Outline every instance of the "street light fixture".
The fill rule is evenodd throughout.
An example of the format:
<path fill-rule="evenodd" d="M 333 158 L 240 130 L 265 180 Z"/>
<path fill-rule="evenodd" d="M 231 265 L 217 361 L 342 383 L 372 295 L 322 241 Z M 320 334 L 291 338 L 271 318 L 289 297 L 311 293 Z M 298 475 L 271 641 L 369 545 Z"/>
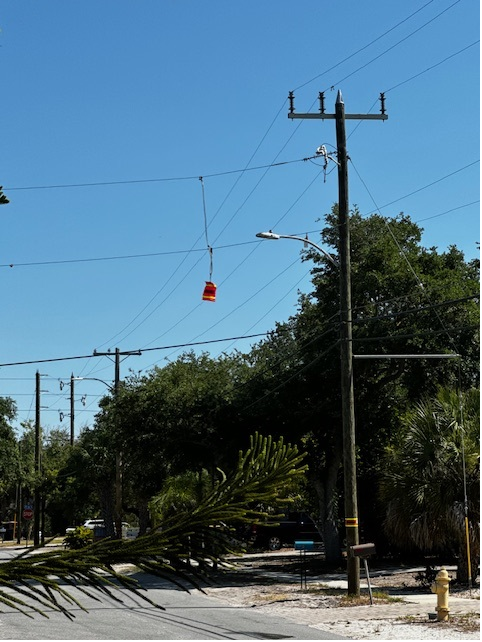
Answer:
<path fill-rule="evenodd" d="M 310 245 L 314 247 L 324 255 L 335 267 L 339 267 L 338 261 L 334 258 L 320 246 L 309 239 L 296 236 L 292 235 L 281 235 L 271 231 L 267 232 L 262 232 L 255 234 L 259 238 L 270 240 L 289 239 L 302 241 L 304 243 Z"/>
<path fill-rule="evenodd" d="M 88 380 L 97 381 L 102 383 L 108 388 L 110 392 L 114 392 L 114 386 L 101 379 L 93 377 L 73 377 L 73 380 L 78 381 L 84 380 Z"/>

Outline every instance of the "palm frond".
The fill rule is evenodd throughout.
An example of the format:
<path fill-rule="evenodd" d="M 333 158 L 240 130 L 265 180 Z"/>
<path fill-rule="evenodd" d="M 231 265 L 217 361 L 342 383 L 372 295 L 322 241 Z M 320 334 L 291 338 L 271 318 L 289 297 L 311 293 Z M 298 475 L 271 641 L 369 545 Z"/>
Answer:
<path fill-rule="evenodd" d="M 140 570 L 168 580 L 181 588 L 200 587 L 215 562 L 223 563 L 226 555 L 234 552 L 228 523 L 232 521 L 249 521 L 261 518 L 263 513 L 247 507 L 254 502 L 282 500 L 284 490 L 294 477 L 304 474 L 306 468 L 296 447 L 255 434 L 251 439 L 250 448 L 245 452 L 240 452 L 237 467 L 230 473 L 224 474 L 208 495 L 193 510 L 180 512 L 164 521 L 160 529 L 133 540 L 103 540 L 78 550 L 54 550 L 27 556 L 21 555 L 0 565 L 0 604 L 28 615 L 35 613 L 45 615 L 45 607 L 74 618 L 71 606 L 84 607 L 64 586 L 75 587 L 84 595 L 98 599 L 105 597 L 122 601 L 118 588 L 128 589 L 130 594 L 161 608 L 150 600 L 136 580 L 119 570 L 119 565 L 131 564 Z"/>

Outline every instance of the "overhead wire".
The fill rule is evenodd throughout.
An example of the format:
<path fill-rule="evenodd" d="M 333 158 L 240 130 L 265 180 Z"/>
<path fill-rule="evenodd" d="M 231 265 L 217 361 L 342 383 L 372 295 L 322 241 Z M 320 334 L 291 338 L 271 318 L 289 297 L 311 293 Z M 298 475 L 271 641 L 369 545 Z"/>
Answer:
<path fill-rule="evenodd" d="M 184 281 L 195 266 L 199 264 L 201 257 L 192 267 L 190 271 L 179 281 L 169 293 L 156 307 L 151 310 L 149 314 L 132 329 L 128 334 L 124 335 L 123 340 L 129 336 L 151 317 L 153 313 L 161 307 L 174 292 L 178 289 L 180 284 Z M 253 241 L 256 245 L 246 257 L 232 270 L 228 276 L 221 281 L 218 287 L 221 289 L 226 282 L 252 255 L 257 249 L 260 243 L 259 241 Z M 149 345 L 156 341 L 176 327 L 203 304 L 197 303 L 193 308 L 176 323 L 160 335 L 145 345 Z M 285 217 L 302 197 L 314 184 L 317 177 L 315 177 L 301 193 L 280 219 L 281 220 Z M 137 319 L 146 309 L 155 298 L 154 296 L 151 300 L 136 317 Z M 197 336 L 192 339 L 193 340 L 197 339 Z M 161 292 L 159 291 L 155 296 Z M 128 326 L 123 329 L 126 330 Z M 165 283 L 162 289 L 165 287 Z M 208 328 L 207 331 L 212 328 Z"/>
<path fill-rule="evenodd" d="M 411 14 L 378 36 L 362 47 L 353 52 L 331 67 L 313 77 L 309 80 L 295 87 L 294 92 L 317 80 L 327 73 L 335 69 L 345 62 L 346 62 L 380 40 L 387 35 L 406 22 L 419 13 L 429 5 L 433 3 L 435 0 L 431 0 Z"/>
<path fill-rule="evenodd" d="M 355 324 L 362 324 L 378 320 L 394 318 L 414 313 L 432 310 L 450 305 L 466 302 L 480 298 L 480 294 L 477 294 L 444 301 L 426 306 L 391 312 L 391 313 L 368 317 L 355 318 L 351 321 Z M 366 304 L 370 306 L 374 304 Z"/>
<path fill-rule="evenodd" d="M 337 81 L 325 90 L 325 91 L 339 85 L 346 80 L 364 69 L 384 56 L 398 46 L 403 43 L 439 18 L 455 6 L 461 2 L 461 0 L 457 0 L 447 7 L 425 23 L 373 58 L 364 64 Z"/>
<path fill-rule="evenodd" d="M 389 223 L 385 217 L 382 217 L 385 225 L 390 235 L 400 254 L 403 258 L 416 283 L 429 303 L 429 304 L 434 305 L 429 296 L 422 281 L 416 272 L 404 250 L 393 232 Z M 353 162 L 352 158 L 350 158 L 350 162 L 354 169 L 359 179 L 365 188 L 375 207 L 377 212 L 381 212 L 371 192 Z M 440 324 L 447 336 L 455 351 L 458 352 L 458 349 L 454 339 L 445 325 L 437 310 L 435 308 L 435 313 Z"/>
<path fill-rule="evenodd" d="M 261 397 L 257 399 L 250 404 L 244 407 L 244 412 L 263 401 L 285 386 L 319 361 L 327 354 L 332 350 L 339 345 L 340 341 L 341 340 L 337 340 L 334 344 L 313 359 L 307 364 L 298 369 L 293 375 L 286 380 L 282 382 L 277 386 L 273 389 L 266 393 Z"/>
<path fill-rule="evenodd" d="M 452 336 L 448 332 L 456 332 L 475 329 L 479 327 L 477 324 L 469 324 L 451 327 L 452 328 L 446 328 L 444 323 L 444 328 L 437 330 L 430 330 L 412 333 L 383 335 L 385 336 L 367 337 L 353 338 L 353 343 L 366 343 L 378 341 L 394 341 L 399 339 L 414 338 L 429 336 L 434 336 L 443 334 L 447 334 L 451 340 Z M 456 353 L 458 352 L 456 345 L 454 344 L 453 346 Z"/>
<path fill-rule="evenodd" d="M 71 259 L 54 259 L 47 261 L 32 261 L 20 263 L 10 263 L 0 264 L 0 268 L 25 267 L 34 267 L 46 265 L 58 265 L 74 263 L 81 263 L 149 258 L 166 256 L 180 254 L 205 253 L 205 248 L 189 249 L 150 253 L 145 253 L 126 255 L 117 255 L 98 257 Z M 446 215 L 451 213 L 480 203 L 480 199 L 463 204 L 433 215 L 419 219 L 414 219 L 414 223 L 419 223 Z M 213 250 L 217 251 L 250 245 L 257 245 L 261 242 L 257 240 L 252 240 L 248 241 L 243 241 L 223 245 L 213 246 Z M 287 211 L 283 217 L 279 219 L 276 225 L 285 217 L 311 185 L 317 180 L 316 176 L 306 189 Z M 320 228 L 301 232 L 293 232 L 292 235 L 309 234 L 316 234 L 322 231 Z M 399 198 L 395 202 L 402 201 L 415 193 L 411 192 Z M 416 191 L 421 191 L 436 184 L 432 182 Z M 435 182 L 439 182 L 451 177 L 453 174 L 449 174 Z M 388 206 L 394 202 L 380 206 L 380 210 Z M 473 165 L 472 164 L 454 172 L 456 173 Z"/>
<path fill-rule="evenodd" d="M 443 13 L 449 9 L 456 4 L 458 3 L 456 2 L 457 3 L 453 3 L 453 5 L 452 5 L 442 12 Z M 432 3 L 428 2 L 430 3 L 426 3 L 419 11 L 426 6 Z M 409 18 L 414 15 L 416 14 L 411 14 L 411 16 L 410 16 L 405 20 L 401 22 L 405 22 Z M 355 72 L 358 71 L 364 67 L 362 67 L 360 68 L 354 72 L 352 73 L 357 73 Z M 422 27 L 427 25 L 424 25 L 417 30 L 418 31 L 422 28 L 424 28 Z M 377 40 L 384 35 L 383 33 L 381 37 L 380 35 L 380 37 L 375 40 Z M 393 27 L 393 28 L 388 31 L 390 31 L 394 29 L 396 27 Z M 439 16 L 436 16 L 436 17 L 432 19 L 432 21 L 437 17 Z M 46 188 L 49 186 L 44 186 L 44 188 Z M 315 79 L 313 79 L 312 80 L 307 82 L 311 82 L 311 81 Z M 308 84 L 309 83 L 305 83 L 303 84 Z M 418 13 L 418 11 L 416 12 L 414 13 Z M 191 178 L 195 178 L 197 177 L 193 177 Z M 379 57 L 378 55 L 377 59 Z M 437 14 L 440 15 L 442 14 Z M 402 23 L 397 23 L 400 24 Z M 430 23 L 425 23 L 428 24 Z M 387 33 L 389 32 L 384 32 Z M 376 41 L 371 41 L 374 42 Z M 461 0 L 457 0 L 459 1 Z M 397 24 L 396 26 L 398 26 Z M 402 42 L 401 40 L 400 42 Z M 370 42 L 369 44 L 371 44 Z M 397 44 L 399 44 L 398 42 Z M 395 44 L 394 46 L 396 46 Z M 365 46 L 364 48 L 366 48 Z M 350 74 L 352 75 L 354 74 Z M 318 75 L 317 77 L 319 77 Z M 305 85 L 301 85 L 303 86 Z M 281 109 L 280 110 L 281 112 Z"/>
<path fill-rule="evenodd" d="M 268 132 L 270 130 L 282 109 L 282 106 L 276 115 L 267 131 L 258 145 L 255 151 L 248 162 L 247 166 L 242 170 L 237 170 L 235 171 L 240 171 L 243 173 L 248 170 L 248 168 L 249 164 L 254 157 L 259 148 L 266 137 Z M 405 22 L 412 17 L 417 13 L 423 8 L 429 4 L 431 3 L 429 2 L 420 9 L 409 16 L 401 22 L 400 22 L 389 30 L 385 32 L 381 36 L 370 43 L 363 48 L 363 50 L 391 31 L 404 22 Z M 105 345 L 114 338 L 121 335 L 124 331 L 126 329 L 138 318 L 143 311 L 145 311 L 148 306 L 149 306 L 153 299 L 152 299 L 131 322 L 122 330 L 116 335 L 102 344 L 103 345 Z M 398 43 L 395 44 L 398 44 L 407 38 L 411 35 L 412 35 L 431 22 L 444 13 L 449 9 L 447 8 L 442 12 L 440 13 L 431 20 L 423 25 L 421 27 L 411 34 Z M 219 238 L 236 215 L 238 212 L 240 208 L 233 215 L 226 225 L 220 233 L 217 238 Z M 279 163 L 275 163 L 275 162 L 282 150 L 278 153 L 278 154 L 273 161 L 273 162 L 266 166 L 266 171 L 267 171 L 272 167 L 278 164 Z M 208 175 L 211 176 L 217 176 L 222 175 L 227 173 L 225 172 L 221 173 L 219 173 Z M 172 178 L 170 179 L 148 179 L 149 183 L 153 180 L 173 180 Z M 133 331 L 139 327 L 139 324 L 127 335 L 128 337 Z M 196 177 L 181 177 L 184 179 L 194 178 Z M 456 4 L 457 4 L 457 2 L 452 4 L 449 8 L 450 8 Z M 396 45 L 392 46 L 390 49 L 383 53 L 385 53 L 390 50 Z M 241 207 L 244 205 L 247 199 L 246 198 Z M 152 298 L 155 298 L 160 291 L 158 291 L 158 293 Z M 263 176 L 258 183 L 264 178 L 264 174 Z M 254 189 L 256 189 L 257 185 L 256 185 Z M 291 135 L 293 136 L 295 132 Z M 288 143 L 289 141 L 291 139 L 288 139 Z M 356 70 L 354 73 L 359 70 Z M 377 56 L 377 58 L 379 57 L 381 56 Z M 247 198 L 249 198 L 249 194 Z M 384 54 L 379 54 L 382 55 Z M 287 142 L 285 145 L 286 146 Z M 212 254 L 211 257 L 212 259 Z"/>
<path fill-rule="evenodd" d="M 62 184 L 29 186 L 7 186 L 3 187 L 3 191 L 23 191 L 55 189 L 82 188 L 104 186 L 123 185 L 168 182 L 175 182 L 199 180 L 199 174 L 195 176 L 191 175 L 172 177 L 161 177 L 150 179 L 133 179 L 114 181 L 105 181 Z M 247 167 L 240 169 L 235 169 L 203 174 L 204 178 L 213 178 L 225 176 L 233 174 L 243 174 L 249 171 L 257 171 L 263 169 L 307 161 L 306 158 L 277 162 L 271 165 L 263 165 L 252 167 Z"/>
<path fill-rule="evenodd" d="M 237 214 L 239 210 L 237 212 L 236 211 L 223 229 L 220 233 L 216 239 L 220 237 L 226 228 Z M 457 2 L 455 2 L 446 9 L 437 15 L 436 18 L 438 17 L 457 4 L 459 3 Z M 275 164 L 273 161 L 271 164 L 267 166 L 267 172 L 269 168 L 275 166 Z M 431 23 L 435 18 L 433 18 L 433 19 L 423 25 L 424 26 Z M 410 35 L 414 35 L 412 34 L 415 33 L 420 30 L 420 28 L 410 34 Z M 399 44 L 405 40 L 407 39 L 405 37 L 404 39 L 400 41 L 396 44 Z M 241 207 L 243 206 L 249 197 L 250 195 L 246 198 L 246 199 Z M 263 176 L 258 183 L 259 184 L 264 177 L 264 174 Z M 391 48 L 386 51 L 388 51 L 392 49 L 394 47 L 391 47 Z M 449 57 L 444 60 L 447 60 L 451 57 Z M 257 185 L 256 186 L 254 189 L 256 189 Z M 277 158 L 276 156 L 275 159 Z M 409 37 L 408 35 L 407 37 Z M 254 191 L 253 189 L 252 191 Z M 239 209 L 241 209 L 240 207 Z M 281 218 L 280 220 L 282 220 Z M 137 325 L 136 327 L 138 327 Z M 279 221 L 278 222 L 279 224 Z"/>
<path fill-rule="evenodd" d="M 257 290 L 254 294 L 252 293 L 241 303 L 221 318 L 219 319 L 207 329 L 193 337 L 191 341 L 195 341 L 202 336 L 224 321 L 248 303 L 255 297 L 268 287 L 290 269 L 298 263 L 298 259 L 295 260 L 283 270 L 279 273 L 267 283 Z M 234 271 L 238 269 L 241 266 L 237 266 Z M 171 357 L 173 353 L 166 356 Z"/>
<path fill-rule="evenodd" d="M 264 333 L 259 333 L 246 336 L 221 338 L 195 342 L 189 342 L 156 347 L 133 350 L 130 352 L 145 352 L 170 349 L 174 348 L 187 347 L 230 341 L 237 339 L 246 339 L 264 336 L 268 333 Z M 68 361 L 83 359 L 94 359 L 106 355 L 102 354 L 92 354 L 38 359 L 14 362 L 10 362 L 0 363 L 0 367 L 20 366 L 44 363 L 48 363 Z M 115 356 L 113 352 L 111 356 Z"/>

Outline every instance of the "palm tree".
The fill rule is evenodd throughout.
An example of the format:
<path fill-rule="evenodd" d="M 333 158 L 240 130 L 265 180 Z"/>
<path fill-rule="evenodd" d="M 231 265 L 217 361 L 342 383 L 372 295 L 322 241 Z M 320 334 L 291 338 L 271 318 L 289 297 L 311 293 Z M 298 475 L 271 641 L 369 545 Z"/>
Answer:
<path fill-rule="evenodd" d="M 97 596 L 108 595 L 114 597 L 116 588 L 127 588 L 138 597 L 152 603 L 140 590 L 136 581 L 119 571 L 119 564 L 132 564 L 142 571 L 165 578 L 182 588 L 189 586 L 199 587 L 199 583 L 218 562 L 222 563 L 227 553 L 232 553 L 232 539 L 226 524 L 233 521 L 253 522 L 264 514 L 249 507 L 259 502 L 276 502 L 286 497 L 285 488 L 295 479 L 306 472 L 306 468 L 296 447 L 284 443 L 282 439 L 277 441 L 256 435 L 251 440 L 250 448 L 245 452 L 240 452 L 236 468 L 227 475 L 220 471 L 218 480 L 200 501 L 165 518 L 160 529 L 131 541 L 106 539 L 78 550 L 55 550 L 29 556 L 21 555 L 14 559 L 0 564 L 0 603 L 28 615 L 35 613 L 46 615 L 44 609 L 53 609 L 73 618 L 71 606 L 83 606 L 60 584 L 74 586 L 86 595 Z"/>
<path fill-rule="evenodd" d="M 460 395 L 454 390 L 442 388 L 434 398 L 426 399 L 416 405 L 404 418 L 401 431 L 395 443 L 387 450 L 382 483 L 382 498 L 387 506 L 385 528 L 392 541 L 397 545 L 406 548 L 417 548 L 427 553 L 440 552 L 455 549 L 459 559 L 457 579 L 462 582 L 469 581 L 468 548 L 470 552 L 471 568 L 475 569 L 478 563 L 480 539 L 479 525 L 480 517 L 479 481 L 480 477 L 480 444 L 479 427 L 480 417 L 479 390 L 472 389 Z"/>

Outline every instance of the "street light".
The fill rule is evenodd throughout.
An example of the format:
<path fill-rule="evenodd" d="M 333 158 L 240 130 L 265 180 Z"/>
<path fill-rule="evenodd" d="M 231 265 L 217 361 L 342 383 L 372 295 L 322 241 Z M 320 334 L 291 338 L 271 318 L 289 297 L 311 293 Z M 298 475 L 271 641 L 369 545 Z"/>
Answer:
<path fill-rule="evenodd" d="M 72 374 L 70 378 L 70 384 L 65 384 L 64 381 L 60 380 L 60 390 L 63 390 L 64 386 L 66 385 L 70 385 L 70 443 L 72 447 L 74 445 L 75 427 L 75 412 L 74 389 L 74 381 L 88 380 L 92 380 L 100 382 L 104 384 L 112 394 L 115 388 L 104 380 L 92 377 L 76 377 Z M 62 411 L 60 414 L 60 421 L 62 421 L 65 416 Z"/>
<path fill-rule="evenodd" d="M 73 377 L 73 380 L 77 381 L 86 380 L 90 380 L 97 381 L 102 383 L 108 388 L 110 392 L 114 392 L 114 386 L 101 379 L 93 377 Z"/>
<path fill-rule="evenodd" d="M 115 528 L 117 536 L 120 538 L 122 537 L 122 456 L 118 449 L 116 455 L 115 472 L 116 470 L 115 491 L 116 498 L 115 501 Z M 116 379 L 113 385 L 99 378 L 93 377 L 76 377 L 72 374 L 70 379 L 71 395 L 71 443 L 73 446 L 74 440 L 74 381 L 92 380 L 100 382 L 104 384 L 112 395 L 117 398 L 119 383 L 119 374 L 118 370 L 119 356 L 118 350 L 116 350 Z M 60 382 L 60 390 L 65 385 L 61 380 Z"/>
<path fill-rule="evenodd" d="M 289 235 L 276 234 L 271 231 L 258 233 L 257 238 L 273 240 L 284 238 L 297 240 L 314 247 L 319 251 L 334 265 L 339 268 L 340 276 L 340 306 L 341 386 L 343 437 L 343 458 L 345 505 L 345 524 L 347 543 L 347 560 L 348 594 L 360 595 L 359 558 L 349 554 L 351 547 L 359 544 L 356 478 L 355 426 L 353 375 L 352 333 L 351 324 L 351 290 L 350 281 L 348 232 L 346 228 L 344 235 L 340 234 L 340 262 L 338 262 L 322 248 L 307 238 Z"/>
<path fill-rule="evenodd" d="M 338 261 L 334 258 L 320 246 L 309 239 L 291 235 L 282 235 L 274 233 L 271 231 L 267 232 L 261 232 L 256 234 L 256 237 L 269 240 L 290 239 L 301 241 L 306 244 L 310 245 L 314 247 L 324 255 L 335 267 L 339 267 Z"/>

